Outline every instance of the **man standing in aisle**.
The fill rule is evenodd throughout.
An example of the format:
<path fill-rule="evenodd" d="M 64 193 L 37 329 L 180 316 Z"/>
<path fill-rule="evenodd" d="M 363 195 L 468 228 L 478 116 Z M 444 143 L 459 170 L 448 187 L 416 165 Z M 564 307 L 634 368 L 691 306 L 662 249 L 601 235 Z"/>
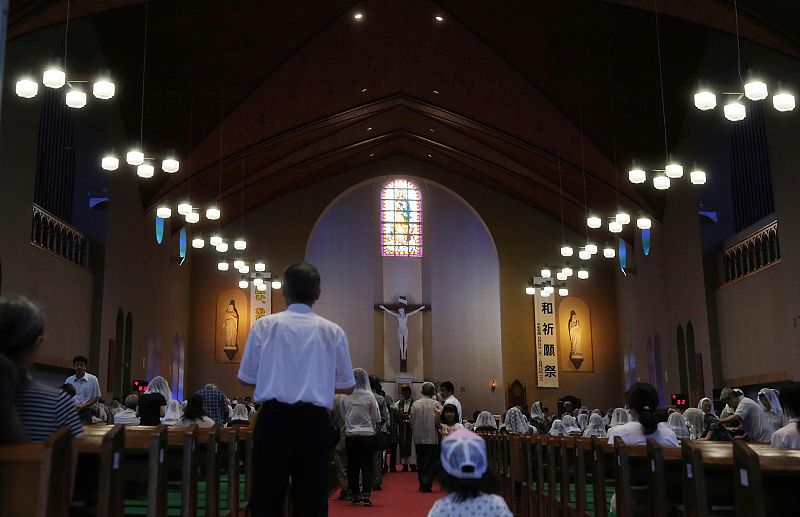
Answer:
<path fill-rule="evenodd" d="M 436 388 L 432 382 L 426 382 L 421 386 L 422 398 L 414 402 L 409 415 L 410 424 L 413 431 L 413 440 L 415 447 L 420 492 L 431 492 L 433 483 L 436 477 L 440 451 L 439 446 L 439 417 L 442 407 L 434 398 Z"/>
<path fill-rule="evenodd" d="M 440 396 L 442 400 L 442 407 L 448 404 L 456 406 L 458 413 L 456 421 L 461 424 L 463 417 L 461 404 L 454 394 L 454 386 L 452 382 L 448 381 L 440 382 L 439 388 Z"/>
<path fill-rule="evenodd" d="M 91 374 L 86 371 L 88 360 L 86 357 L 78 355 L 73 360 L 73 366 L 75 374 L 67 378 L 65 383 L 70 384 L 75 388 L 76 393 L 73 400 L 82 423 L 92 424 L 92 406 L 99 401 L 101 394 L 97 377 Z"/>
<path fill-rule="evenodd" d="M 255 427 L 253 452 L 254 462 L 253 488 L 249 506 L 253 517 L 282 516 L 290 475 L 292 482 L 292 507 L 295 515 L 328 515 L 328 467 L 334 434 L 327 412 L 333 408 L 335 393 L 351 394 L 355 385 L 347 338 L 344 331 L 337 325 L 313 313 L 311 307 L 320 296 L 320 275 L 314 266 L 305 262 L 290 265 L 283 274 L 283 293 L 288 309 L 260 319 L 252 325 L 237 377 L 244 385 L 255 385 L 254 400 L 262 404 Z"/>

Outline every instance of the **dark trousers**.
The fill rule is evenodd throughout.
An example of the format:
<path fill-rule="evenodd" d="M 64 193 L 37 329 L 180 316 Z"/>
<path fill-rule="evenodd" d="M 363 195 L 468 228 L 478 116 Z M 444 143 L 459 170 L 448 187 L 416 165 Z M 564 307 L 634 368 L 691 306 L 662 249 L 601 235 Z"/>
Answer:
<path fill-rule="evenodd" d="M 397 459 L 398 442 L 390 442 L 389 447 L 387 450 L 386 458 L 386 462 L 390 471 L 396 471 Z"/>
<path fill-rule="evenodd" d="M 346 440 L 348 485 L 351 493 L 354 499 L 361 497 L 365 498 L 369 498 L 371 494 L 371 485 L 373 465 L 374 445 L 374 436 L 347 436 Z M 361 481 L 361 489 L 359 489 L 359 473 Z"/>
<path fill-rule="evenodd" d="M 416 447 L 418 479 L 419 479 L 420 488 L 431 488 L 438 474 L 440 450 L 440 445 L 436 444 L 417 444 Z"/>
<path fill-rule="evenodd" d="M 308 404 L 286 404 L 268 400 L 259 412 L 254 433 L 253 455 L 254 465 L 252 493 L 249 505 L 253 516 L 284 516 L 283 509 L 291 475 L 292 488 L 291 497 L 293 515 L 304 516 L 328 516 L 327 490 L 328 486 L 328 469 L 333 438 L 333 431 L 326 409 Z"/>

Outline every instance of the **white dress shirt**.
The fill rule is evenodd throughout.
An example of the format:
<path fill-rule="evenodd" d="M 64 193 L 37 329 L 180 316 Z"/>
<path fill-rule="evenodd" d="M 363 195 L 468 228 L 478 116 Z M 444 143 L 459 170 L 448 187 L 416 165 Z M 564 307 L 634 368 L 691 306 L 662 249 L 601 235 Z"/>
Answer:
<path fill-rule="evenodd" d="M 646 445 L 648 439 L 654 439 L 657 443 L 663 447 L 679 447 L 678 439 L 674 432 L 666 425 L 659 425 L 654 433 L 645 436 L 643 425 L 637 421 L 634 421 L 611 428 L 608 432 L 608 443 L 614 446 L 614 438 L 619 435 L 625 444 L 630 445 Z"/>
<path fill-rule="evenodd" d="M 252 325 L 241 362 L 238 377 L 243 382 L 255 385 L 254 399 L 260 402 L 275 400 L 288 404 L 303 402 L 329 409 L 333 408 L 335 390 L 353 388 L 355 383 L 346 334 L 339 326 L 313 313 L 307 304 L 291 304 L 286 311 L 274 314 L 258 320 Z"/>
<path fill-rule="evenodd" d="M 84 404 L 89 400 L 96 397 L 99 398 L 101 394 L 97 377 L 87 372 L 80 379 L 73 375 L 69 377 L 64 382 L 70 384 L 76 389 L 76 394 L 73 399 L 74 404 L 77 406 Z"/>
<path fill-rule="evenodd" d="M 772 424 L 769 421 L 767 415 L 758 403 L 746 397 L 742 397 L 738 404 L 734 413 L 740 420 L 748 438 L 751 440 L 763 442 L 770 442 L 773 432 Z"/>
<path fill-rule="evenodd" d="M 797 425 L 799 418 L 791 418 L 788 424 L 773 433 L 771 444 L 772 448 L 791 449 L 800 449 L 800 434 Z"/>
<path fill-rule="evenodd" d="M 140 425 L 140 418 L 136 416 L 135 410 L 126 408 L 125 410 L 119 412 L 115 415 L 113 420 L 114 424 L 127 425 Z"/>

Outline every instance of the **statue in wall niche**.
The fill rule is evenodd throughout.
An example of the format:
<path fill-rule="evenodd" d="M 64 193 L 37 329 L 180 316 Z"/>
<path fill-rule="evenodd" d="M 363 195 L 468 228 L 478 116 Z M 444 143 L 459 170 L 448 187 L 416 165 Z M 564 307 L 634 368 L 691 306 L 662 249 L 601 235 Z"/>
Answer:
<path fill-rule="evenodd" d="M 230 361 L 231 361 L 238 351 L 238 345 L 237 341 L 238 337 L 239 321 L 239 314 L 235 304 L 235 300 L 231 299 L 226 309 L 223 321 L 223 327 L 225 331 L 225 339 L 224 352 Z"/>
<path fill-rule="evenodd" d="M 570 349 L 569 358 L 576 369 L 580 369 L 584 359 L 582 352 L 581 340 L 582 336 L 582 330 L 580 321 L 575 311 L 571 309 L 568 324 L 568 329 L 570 344 Z"/>

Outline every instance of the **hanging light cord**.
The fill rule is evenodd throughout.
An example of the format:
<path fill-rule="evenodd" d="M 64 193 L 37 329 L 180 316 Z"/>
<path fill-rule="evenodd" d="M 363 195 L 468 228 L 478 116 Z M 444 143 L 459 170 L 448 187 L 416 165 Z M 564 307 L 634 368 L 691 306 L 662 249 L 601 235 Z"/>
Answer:
<path fill-rule="evenodd" d="M 143 59 L 142 76 L 142 88 L 141 105 L 140 128 L 140 144 L 144 149 L 143 136 L 144 108 L 145 100 L 145 89 L 146 67 L 147 45 L 148 22 L 149 10 L 149 0 L 145 0 L 144 39 Z"/>
<path fill-rule="evenodd" d="M 240 238 L 244 236 L 243 228 L 244 216 L 244 173 L 245 167 L 244 156 L 244 149 L 242 149 L 241 152 L 240 185 L 241 187 L 240 202 Z"/>
<path fill-rule="evenodd" d="M 660 45 L 660 36 L 658 15 L 657 0 L 654 0 L 655 25 L 656 29 L 658 59 L 659 67 L 660 89 L 662 117 L 664 132 L 665 154 L 665 158 L 668 163 L 669 160 L 668 142 L 667 133 L 667 128 L 665 110 L 663 80 L 662 61 Z"/>
<path fill-rule="evenodd" d="M 224 117 L 224 82 L 222 88 L 222 93 L 220 99 L 220 126 L 219 149 L 218 172 L 218 189 L 217 208 L 221 209 L 222 176 L 222 151 L 223 139 Z M 221 218 L 218 222 L 218 231 L 221 230 Z"/>
<path fill-rule="evenodd" d="M 579 112 L 580 134 L 581 163 L 583 178 L 584 206 L 585 216 L 588 216 L 588 204 L 585 163 L 584 148 L 583 128 L 582 113 L 582 105 L 579 101 Z M 588 226 L 586 226 L 585 229 L 587 244 L 588 242 Z"/>
<path fill-rule="evenodd" d="M 189 135 L 188 142 L 189 146 L 188 153 L 188 168 L 191 172 L 191 160 L 193 140 L 193 107 L 194 85 L 194 71 L 192 68 L 190 83 L 190 114 Z M 187 183 L 187 202 L 191 203 L 190 198 L 190 191 L 192 179 L 192 175 L 190 171 Z"/>
<path fill-rule="evenodd" d="M 562 239 L 562 243 L 566 242 L 565 241 L 564 218 L 564 210 L 562 180 L 561 160 L 560 145 L 560 125 L 557 134 L 557 162 L 559 182 L 560 208 L 561 223 Z"/>
<path fill-rule="evenodd" d="M 68 38 L 70 15 L 70 0 L 67 0 L 67 9 L 65 25 L 64 46 L 64 72 L 66 78 L 67 68 L 68 43 Z"/>
<path fill-rule="evenodd" d="M 735 31 L 736 35 L 737 55 L 737 67 L 740 83 L 744 85 L 741 69 L 741 54 L 739 32 L 738 9 L 736 0 L 733 0 L 735 19 Z"/>
<path fill-rule="evenodd" d="M 609 63 L 609 91 L 611 111 L 612 139 L 612 148 L 615 171 L 615 187 L 617 211 L 618 213 L 620 208 L 619 197 L 619 171 L 617 155 L 616 137 L 615 114 L 614 92 L 613 83 L 613 77 L 614 73 L 610 34 L 611 33 L 607 23 L 607 51 Z"/>

